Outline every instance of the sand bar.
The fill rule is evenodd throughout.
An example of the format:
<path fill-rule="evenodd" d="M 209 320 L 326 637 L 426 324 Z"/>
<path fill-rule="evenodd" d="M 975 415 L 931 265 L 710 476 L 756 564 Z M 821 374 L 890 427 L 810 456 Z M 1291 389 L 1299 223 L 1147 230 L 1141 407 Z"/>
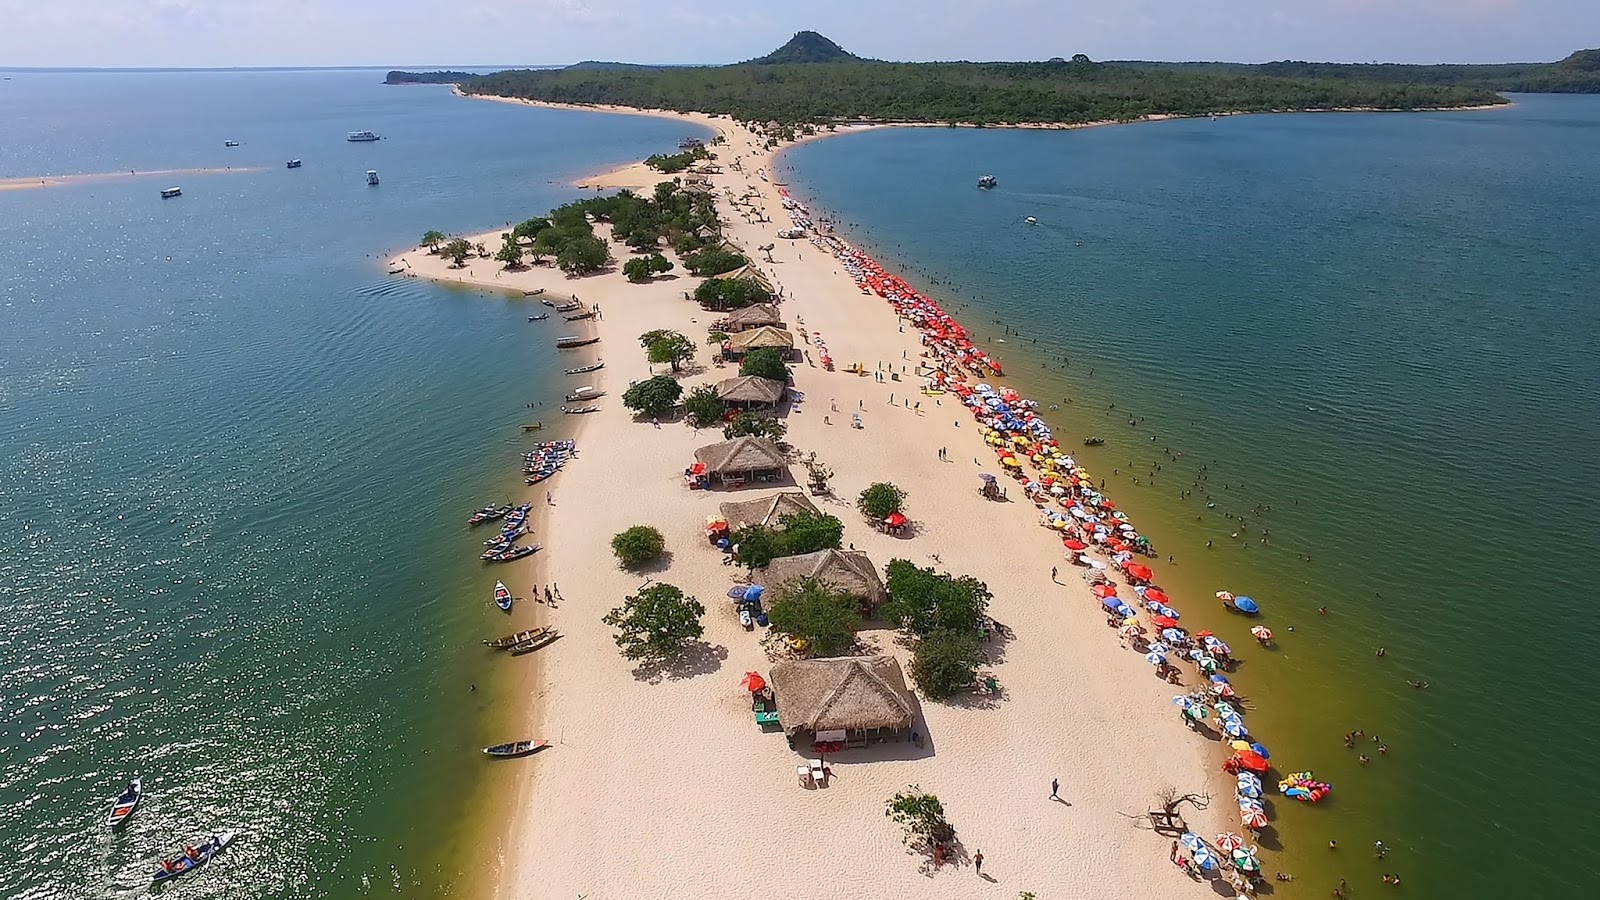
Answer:
<path fill-rule="evenodd" d="M 167 169 L 119 172 L 51 175 L 0 179 L 0 191 L 69 187 L 100 182 L 117 181 L 160 176 L 166 178 L 177 176 L 255 173 L 268 171 L 268 166 L 244 167 Z"/>

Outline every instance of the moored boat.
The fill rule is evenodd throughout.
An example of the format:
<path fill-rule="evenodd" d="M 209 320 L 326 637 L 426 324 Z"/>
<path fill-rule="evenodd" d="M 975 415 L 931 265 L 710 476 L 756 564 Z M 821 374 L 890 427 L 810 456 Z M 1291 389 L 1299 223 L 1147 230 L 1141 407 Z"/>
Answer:
<path fill-rule="evenodd" d="M 236 833 L 232 831 L 225 831 L 213 835 L 204 843 L 198 846 L 184 848 L 184 853 L 174 859 L 163 859 L 160 866 L 154 872 L 151 879 L 152 883 L 161 883 L 178 877 L 191 871 L 207 862 L 223 850 L 235 839 Z"/>
<path fill-rule="evenodd" d="M 532 636 L 509 647 L 508 652 L 515 656 L 525 655 L 553 642 L 560 637 L 559 633 L 547 628 L 544 633 Z"/>
<path fill-rule="evenodd" d="M 473 513 L 469 518 L 467 524 L 472 527 L 484 522 L 503 518 L 513 511 L 513 507 L 509 504 L 501 506 L 487 506 Z"/>
<path fill-rule="evenodd" d="M 512 604 L 512 597 L 510 591 L 503 583 L 497 581 L 494 590 L 494 601 L 499 608 L 504 611 L 510 611 Z"/>
<path fill-rule="evenodd" d="M 142 796 L 142 779 L 136 777 L 129 782 L 124 791 L 113 800 L 113 804 L 106 823 L 109 828 L 116 828 L 128 819 L 137 806 Z"/>
<path fill-rule="evenodd" d="M 536 289 L 523 291 L 523 296 L 538 296 L 545 293 L 545 288 L 541 287 Z"/>
<path fill-rule="evenodd" d="M 366 183 L 370 186 L 375 186 L 380 184 L 379 176 L 376 170 L 367 170 L 366 175 Z"/>
<path fill-rule="evenodd" d="M 525 642 L 539 638 L 551 630 L 547 627 L 540 627 L 521 631 L 493 640 L 483 640 L 484 645 L 492 649 L 500 650 L 507 649 Z"/>
<path fill-rule="evenodd" d="M 594 317 L 595 313 L 591 311 L 587 311 L 576 315 L 563 316 L 566 321 L 577 321 L 589 319 Z"/>
<path fill-rule="evenodd" d="M 529 316 L 527 320 L 533 322 L 545 320 L 550 317 L 548 313 L 534 316 Z"/>
<path fill-rule="evenodd" d="M 160 190 L 160 196 L 164 199 L 181 196 L 182 192 L 180 187 L 175 186 Z"/>
<path fill-rule="evenodd" d="M 568 312 L 579 309 L 582 305 L 576 301 L 566 303 L 553 305 L 554 310 L 557 312 Z"/>
<path fill-rule="evenodd" d="M 599 342 L 599 336 L 586 338 L 578 336 L 567 336 L 558 339 L 555 345 L 559 348 L 573 348 L 585 346 Z"/>
<path fill-rule="evenodd" d="M 548 746 L 548 740 L 522 740 L 487 747 L 482 750 L 488 756 L 498 758 L 513 758 L 529 755 Z"/>
<path fill-rule="evenodd" d="M 572 408 L 562 407 L 561 411 L 566 414 L 583 414 L 596 412 L 600 410 L 599 406 L 589 405 L 591 406 L 577 407 Z"/>
<path fill-rule="evenodd" d="M 997 184 L 997 179 L 992 175 L 982 175 L 977 182 L 977 186 L 982 189 L 993 189 Z"/>
<path fill-rule="evenodd" d="M 287 161 L 286 168 L 291 169 L 296 169 L 302 167 L 302 161 L 299 159 L 292 159 Z"/>
<path fill-rule="evenodd" d="M 584 366 L 572 368 L 565 370 L 565 375 L 576 375 L 596 371 L 601 369 L 605 366 L 603 362 L 598 362 Z"/>

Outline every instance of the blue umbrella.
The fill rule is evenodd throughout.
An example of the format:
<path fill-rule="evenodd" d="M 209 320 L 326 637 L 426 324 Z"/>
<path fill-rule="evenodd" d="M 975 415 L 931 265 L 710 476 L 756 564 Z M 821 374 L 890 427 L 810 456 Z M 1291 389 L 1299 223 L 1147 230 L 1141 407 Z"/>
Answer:
<path fill-rule="evenodd" d="M 759 599 L 762 595 L 764 591 L 764 587 L 757 585 L 752 585 L 745 590 L 743 597 L 746 601 Z"/>
<path fill-rule="evenodd" d="M 1181 846 L 1191 851 L 1204 850 L 1204 843 L 1200 836 L 1192 832 L 1186 832 L 1178 839 Z"/>
<path fill-rule="evenodd" d="M 1146 654 L 1144 658 L 1148 662 L 1153 665 L 1160 665 L 1166 662 L 1166 658 L 1160 653 L 1152 652 Z"/>
<path fill-rule="evenodd" d="M 1236 738 L 1242 738 L 1247 736 L 1248 732 L 1241 721 L 1237 720 L 1227 720 L 1222 723 L 1222 729 L 1228 736 Z"/>
<path fill-rule="evenodd" d="M 1189 697 L 1185 695 L 1175 695 L 1172 699 L 1173 704 L 1180 707 L 1187 708 L 1193 705 L 1194 701 Z"/>
<path fill-rule="evenodd" d="M 1270 759 L 1270 755 L 1266 747 L 1259 743 L 1251 743 L 1251 749 L 1264 759 Z"/>
<path fill-rule="evenodd" d="M 1147 652 L 1159 653 L 1163 654 L 1169 652 L 1171 648 L 1159 641 L 1155 641 L 1150 643 L 1147 648 Z"/>
<path fill-rule="evenodd" d="M 1202 870 L 1208 871 L 1216 867 L 1217 863 L 1208 850 L 1203 845 L 1191 851 L 1191 857 L 1196 864 L 1200 866 Z"/>
<path fill-rule="evenodd" d="M 1244 613 L 1255 613 L 1259 612 L 1259 607 L 1253 599 L 1247 596 L 1237 596 L 1234 601 L 1235 608 Z"/>
<path fill-rule="evenodd" d="M 740 585 L 736 585 L 727 590 L 727 596 L 732 599 L 739 600 L 743 599 L 748 586 Z"/>
<path fill-rule="evenodd" d="M 1167 640 L 1176 643 L 1184 642 L 1185 636 L 1182 632 L 1172 628 L 1168 628 L 1161 631 L 1161 636 Z"/>
<path fill-rule="evenodd" d="M 1219 674 L 1214 674 L 1210 676 L 1210 681 L 1214 683 L 1226 684 L 1230 682 L 1226 676 Z"/>
<path fill-rule="evenodd" d="M 1112 610 L 1116 610 L 1123 605 L 1122 601 L 1118 598 L 1114 596 L 1109 596 L 1102 599 L 1102 602 L 1105 607 Z"/>

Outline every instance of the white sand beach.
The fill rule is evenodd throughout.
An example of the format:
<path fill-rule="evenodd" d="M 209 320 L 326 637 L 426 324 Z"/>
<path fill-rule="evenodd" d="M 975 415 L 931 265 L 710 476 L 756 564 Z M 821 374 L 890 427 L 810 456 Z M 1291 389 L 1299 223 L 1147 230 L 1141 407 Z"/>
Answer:
<path fill-rule="evenodd" d="M 603 357 L 604 371 L 567 380 L 609 391 L 578 434 L 580 457 L 532 493 L 552 492 L 538 556 L 564 600 L 545 615 L 566 637 L 538 653 L 537 709 L 527 733 L 554 743 L 537 756 L 498 764 L 517 768 L 516 795 L 502 798 L 515 820 L 498 853 L 503 866 L 495 896 L 506 898 L 730 898 L 769 897 L 974 898 L 1217 897 L 1212 885 L 1192 880 L 1167 861 L 1169 840 L 1153 833 L 1141 816 L 1163 787 L 1217 794 L 1210 811 L 1188 816 L 1201 835 L 1233 828 L 1233 800 L 1215 782 L 1223 746 L 1187 731 L 1170 701 L 1174 690 L 1112 632 L 1088 586 L 1063 559 L 1059 537 L 1037 525 L 1036 509 L 1014 489 L 1009 504 L 980 498 L 978 472 L 993 468 L 993 456 L 956 398 L 918 396 L 915 362 L 922 351 L 916 329 L 901 325 L 885 300 L 863 294 L 832 257 L 808 241 L 776 238 L 787 224 L 776 187 L 759 175 L 774 159 L 756 136 L 724 118 L 655 112 L 714 129 L 727 139 L 716 151 L 722 174 L 712 176 L 730 236 L 787 294 L 781 310 L 790 328 L 824 336 L 840 371 L 795 363 L 794 385 L 807 399 L 788 416 L 788 441 L 834 468 L 834 499 L 814 498 L 846 523 L 845 540 L 882 567 L 895 557 L 984 580 L 996 595 L 990 612 L 1013 636 L 988 646 L 1000 696 L 919 704 L 916 727 L 928 744 L 893 743 L 829 756 L 833 777 L 825 788 L 798 787 L 794 767 L 813 755 L 755 727 L 740 677 L 772 669 L 754 634 L 741 629 L 725 591 L 738 573 L 704 537 L 703 524 L 721 502 L 767 496 L 773 489 L 689 491 L 681 478 L 696 448 L 723 439 L 714 431 L 635 420 L 619 398 L 629 381 L 651 375 L 637 336 L 653 328 L 677 329 L 702 343 L 685 389 L 736 374 L 712 364 L 706 326 L 718 316 L 683 298 L 698 281 L 686 274 L 634 286 L 615 273 L 571 280 L 549 266 L 502 274 L 500 263 L 478 258 L 459 270 L 419 249 L 393 259 L 411 275 L 512 290 L 576 296 L 603 312 L 596 321 L 529 323 L 529 340 L 548 340 L 591 327 L 603 342 L 567 353 L 575 365 Z M 616 566 L 610 536 L 634 524 L 656 525 L 667 537 L 671 564 L 648 577 L 679 586 L 705 603 L 705 652 L 677 670 L 647 678 L 621 657 L 601 617 L 646 580 Z M 883 803 L 910 783 L 940 796 L 965 854 L 936 870 L 904 847 Z M 855 494 L 876 480 L 905 486 L 915 536 L 895 537 L 875 531 L 853 508 Z M 746 222 L 723 198 L 754 192 L 770 223 Z M 861 638 L 906 661 L 893 632 L 872 626 Z M 584 184 L 650 186 L 637 169 Z M 843 371 L 856 362 L 903 375 L 883 382 Z M 497 249 L 499 228 L 473 239 Z M 980 849 L 985 859 L 981 877 L 969 861 Z M 1049 800 L 1052 778 L 1061 782 L 1061 801 Z M 776 243 L 768 264 L 754 248 Z M 922 404 L 920 413 L 900 405 L 907 396 Z M 851 412 L 859 412 L 865 428 L 848 427 Z"/>

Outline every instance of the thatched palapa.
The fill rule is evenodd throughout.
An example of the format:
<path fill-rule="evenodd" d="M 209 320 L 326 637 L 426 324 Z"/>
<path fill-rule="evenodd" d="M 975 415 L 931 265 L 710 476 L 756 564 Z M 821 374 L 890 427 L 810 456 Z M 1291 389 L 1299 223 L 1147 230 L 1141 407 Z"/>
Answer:
<path fill-rule="evenodd" d="M 721 381 L 716 388 L 717 396 L 726 403 L 747 408 L 770 408 L 776 406 L 783 398 L 787 390 L 787 385 L 783 382 L 758 376 L 738 376 Z"/>
<path fill-rule="evenodd" d="M 719 509 L 732 531 L 754 526 L 781 528 L 782 517 L 804 513 L 818 514 L 819 510 L 803 492 L 779 492 L 768 497 L 748 501 L 721 503 Z"/>
<path fill-rule="evenodd" d="M 898 662 L 888 655 L 787 661 L 773 666 L 769 677 L 775 695 L 779 720 L 785 732 L 792 736 L 803 730 L 822 740 L 842 740 L 853 745 L 875 740 L 903 739 L 913 723 L 914 704 Z"/>
<path fill-rule="evenodd" d="M 748 278 L 757 282 L 769 294 L 773 292 L 773 287 L 769 279 L 758 269 L 752 265 L 748 264 L 732 271 L 711 276 L 720 279 Z"/>
<path fill-rule="evenodd" d="M 716 480 L 759 479 L 779 480 L 787 473 L 787 458 L 774 442 L 767 438 L 746 436 L 702 447 L 695 451 L 695 459 L 705 466 L 706 472 Z"/>
<path fill-rule="evenodd" d="M 787 358 L 793 354 L 794 338 L 791 332 L 769 326 L 762 326 L 730 335 L 725 345 L 726 351 L 732 355 L 741 355 L 757 348 L 768 348 L 777 350 Z"/>
<path fill-rule="evenodd" d="M 723 330 L 730 334 L 764 326 L 782 327 L 783 323 L 775 304 L 759 303 L 728 313 L 722 320 Z"/>
<path fill-rule="evenodd" d="M 806 578 L 814 578 L 830 588 L 860 599 L 870 610 L 882 604 L 887 598 L 886 589 L 876 567 L 863 551 L 828 549 L 812 553 L 773 559 L 765 569 L 755 573 L 757 582 L 772 589 L 786 582 Z"/>

